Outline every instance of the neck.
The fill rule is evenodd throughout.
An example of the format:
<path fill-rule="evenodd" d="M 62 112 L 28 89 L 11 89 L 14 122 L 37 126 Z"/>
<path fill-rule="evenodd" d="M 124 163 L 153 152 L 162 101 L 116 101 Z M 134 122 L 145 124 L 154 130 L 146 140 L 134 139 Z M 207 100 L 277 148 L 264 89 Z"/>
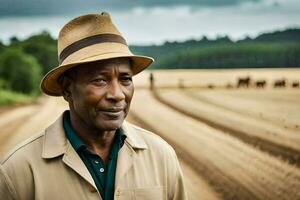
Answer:
<path fill-rule="evenodd" d="M 78 136 L 89 149 L 100 156 L 104 161 L 106 161 L 108 157 L 110 150 L 112 146 L 116 130 L 112 130 L 108 131 L 96 129 L 96 128 L 92 129 L 82 120 L 75 114 L 71 112 L 70 113 L 70 118 L 71 124 Z"/>

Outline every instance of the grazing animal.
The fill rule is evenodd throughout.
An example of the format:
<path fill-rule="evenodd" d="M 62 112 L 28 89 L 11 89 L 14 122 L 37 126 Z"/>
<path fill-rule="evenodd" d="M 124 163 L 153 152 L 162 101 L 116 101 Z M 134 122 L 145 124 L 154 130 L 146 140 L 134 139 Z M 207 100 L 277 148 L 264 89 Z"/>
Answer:
<path fill-rule="evenodd" d="M 251 78 L 248 76 L 244 78 L 238 78 L 237 88 L 244 87 L 248 88 L 250 86 Z"/>
<path fill-rule="evenodd" d="M 299 88 L 300 86 L 300 85 L 299 81 L 293 81 L 292 83 L 292 87 L 295 88 Z"/>
<path fill-rule="evenodd" d="M 274 88 L 285 87 L 286 87 L 286 80 L 284 79 L 278 79 L 280 80 L 275 80 L 274 84 Z"/>
<path fill-rule="evenodd" d="M 228 89 L 234 88 L 232 87 L 234 86 L 230 83 L 228 83 L 228 85 L 227 83 L 225 87 Z"/>
<path fill-rule="evenodd" d="M 266 84 L 266 80 L 259 80 L 255 82 L 256 87 L 259 88 L 265 88 Z"/>
<path fill-rule="evenodd" d="M 214 89 L 215 87 L 216 86 L 212 84 L 208 84 L 207 87 L 210 89 Z"/>

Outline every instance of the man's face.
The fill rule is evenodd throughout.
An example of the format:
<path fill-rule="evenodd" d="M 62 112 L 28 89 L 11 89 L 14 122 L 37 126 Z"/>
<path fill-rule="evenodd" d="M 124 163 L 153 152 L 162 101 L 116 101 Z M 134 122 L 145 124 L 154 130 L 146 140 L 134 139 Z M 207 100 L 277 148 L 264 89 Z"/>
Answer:
<path fill-rule="evenodd" d="M 128 113 L 130 104 L 134 91 L 134 86 L 132 80 L 133 73 L 130 64 L 129 59 L 125 58 L 120 58 L 118 59 L 112 59 L 104 61 L 81 65 L 81 66 L 74 69 L 73 77 L 69 87 L 70 95 L 69 100 L 71 115 L 77 118 L 76 123 L 82 123 L 83 126 L 93 130 L 102 131 L 109 131 L 114 130 L 120 127 Z"/>

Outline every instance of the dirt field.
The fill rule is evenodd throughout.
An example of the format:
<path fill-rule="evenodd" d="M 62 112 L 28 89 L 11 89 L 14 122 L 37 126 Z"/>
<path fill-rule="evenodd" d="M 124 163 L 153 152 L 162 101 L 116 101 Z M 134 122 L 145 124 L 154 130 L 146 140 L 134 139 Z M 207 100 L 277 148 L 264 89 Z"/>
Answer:
<path fill-rule="evenodd" d="M 181 71 L 169 72 L 154 72 L 157 88 L 154 92 L 149 90 L 148 72 L 142 74 L 135 78 L 137 88 L 127 120 L 152 131 L 158 134 L 170 143 L 176 151 L 182 166 L 190 199 L 224 200 L 243 199 L 279 200 L 284 199 L 289 200 L 300 199 L 300 106 L 297 102 L 300 98 L 300 88 L 293 88 L 288 84 L 300 77 L 300 70 L 249 70 L 201 71 L 185 72 Z M 37 104 L 9 109 L 0 109 L 0 156 L 4 155 L 11 147 L 47 126 L 68 106 L 61 98 L 53 98 L 43 97 Z M 254 88 L 253 84 L 249 84 L 249 88 L 236 88 L 226 89 L 225 85 L 229 83 L 234 86 L 238 77 L 250 76 L 253 80 L 266 79 L 269 84 L 264 88 Z M 273 88 L 272 83 L 276 80 L 284 77 L 288 80 L 285 88 Z M 217 87 L 211 89 L 206 88 L 210 83 Z M 179 82 L 184 83 L 184 88 L 178 88 Z"/>

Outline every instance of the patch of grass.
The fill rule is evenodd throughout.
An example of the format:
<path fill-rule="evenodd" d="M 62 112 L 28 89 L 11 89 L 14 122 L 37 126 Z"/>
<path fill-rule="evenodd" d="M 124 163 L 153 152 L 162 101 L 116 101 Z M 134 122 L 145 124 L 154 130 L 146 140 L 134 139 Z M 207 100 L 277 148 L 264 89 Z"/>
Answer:
<path fill-rule="evenodd" d="M 33 96 L 31 96 L 20 93 L 15 92 L 7 90 L 1 90 L 0 88 L 0 106 L 3 105 L 19 104 L 28 103 L 34 100 L 36 98 Z"/>

